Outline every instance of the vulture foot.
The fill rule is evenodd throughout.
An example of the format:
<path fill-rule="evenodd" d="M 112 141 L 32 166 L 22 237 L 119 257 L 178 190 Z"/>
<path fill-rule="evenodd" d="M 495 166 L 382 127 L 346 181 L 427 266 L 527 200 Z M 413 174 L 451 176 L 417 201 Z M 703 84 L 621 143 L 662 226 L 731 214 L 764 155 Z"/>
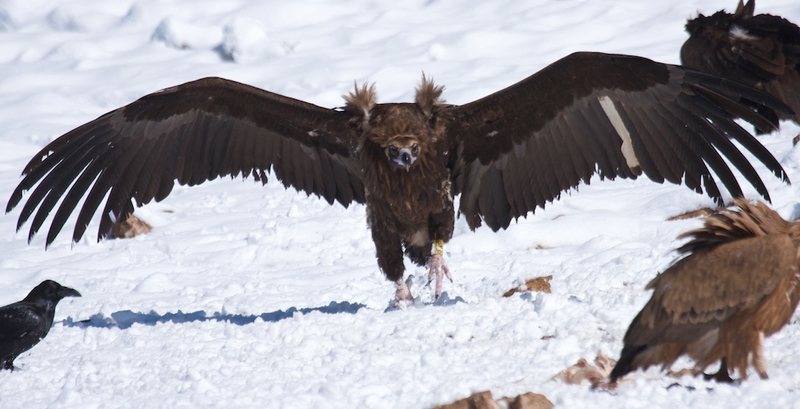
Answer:
<path fill-rule="evenodd" d="M 723 358 L 721 362 L 720 368 L 718 372 L 714 374 L 704 374 L 704 379 L 708 381 L 709 380 L 714 380 L 719 383 L 734 383 L 734 380 L 730 376 L 725 359 Z"/>
<path fill-rule="evenodd" d="M 413 275 L 410 275 L 404 282 L 402 278 L 396 281 L 396 291 L 395 298 L 391 305 L 392 309 L 405 309 L 409 305 L 414 303 L 414 299 L 411 293 L 410 289 L 412 285 L 413 281 Z"/>
<path fill-rule="evenodd" d="M 428 261 L 429 274 L 428 272 L 428 281 L 425 285 L 429 285 L 435 278 L 435 299 L 437 299 L 441 296 L 443 279 L 446 276 L 452 284 L 453 281 L 451 275 L 442 255 L 440 254 L 433 254 Z"/>

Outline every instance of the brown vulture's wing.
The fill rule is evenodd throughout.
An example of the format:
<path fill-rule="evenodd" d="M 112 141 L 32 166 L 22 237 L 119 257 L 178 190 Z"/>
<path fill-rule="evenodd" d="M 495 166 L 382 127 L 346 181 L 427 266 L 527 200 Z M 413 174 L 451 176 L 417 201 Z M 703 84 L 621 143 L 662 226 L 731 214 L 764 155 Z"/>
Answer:
<path fill-rule="evenodd" d="M 22 180 L 10 198 L 6 211 L 10 211 L 22 200 L 23 192 L 38 184 L 24 205 L 17 226 L 18 230 L 36 210 L 29 233 L 29 241 L 62 197 L 49 230 L 46 243 L 52 243 L 80 199 L 89 192 L 78 216 L 72 240 L 79 240 L 104 197 L 110 191 L 101 218 L 98 240 L 107 234 L 115 216 L 123 220 L 133 209 L 132 198 L 139 207 L 153 200 L 160 201 L 170 193 L 175 183 L 194 185 L 222 176 L 251 175 L 266 184 L 268 170 L 272 169 L 285 186 L 323 197 L 331 203 L 335 200 L 346 206 L 353 202 L 364 202 L 364 193 L 359 166 L 352 155 L 356 137 L 348 122 L 349 115 L 220 78 L 205 78 L 150 94 L 128 105 L 110 112 L 61 136 L 42 149 L 25 167 Z"/>
<path fill-rule="evenodd" d="M 782 278 L 786 277 L 787 272 L 796 270 L 797 250 L 790 237 L 784 234 L 767 235 L 736 240 L 694 253 L 680 260 L 651 281 L 646 287 L 654 291 L 651 301 L 643 308 L 641 320 L 646 326 L 655 327 L 659 319 L 667 319 L 669 325 L 706 322 L 723 319 L 737 310 L 755 305 L 774 290 Z"/>
<path fill-rule="evenodd" d="M 719 327 L 722 322 L 736 312 L 758 304 L 774 291 L 782 279 L 797 269 L 796 249 L 790 237 L 780 234 L 739 239 L 694 253 L 682 259 L 652 280 L 646 288 L 654 290 L 651 298 L 631 323 L 624 337 L 624 346 L 617 364 L 610 377 L 615 380 L 636 368 L 659 364 L 671 364 L 691 343 L 706 342 L 706 334 Z M 715 341 L 710 339 L 711 344 L 700 348 L 710 348 Z"/>
<path fill-rule="evenodd" d="M 699 193 L 705 185 L 707 194 L 721 204 L 722 199 L 710 168 L 734 197 L 743 195 L 737 180 L 723 158 L 723 154 L 767 200 L 768 192 L 756 171 L 730 139 L 737 140 L 777 176 L 788 181 L 785 171 L 771 153 L 752 136 L 733 121 L 736 116 L 760 126 L 773 128 L 765 118 L 737 102 L 742 96 L 780 111 L 787 109 L 782 103 L 760 91 L 735 82 L 689 69 L 658 63 L 639 57 L 593 53 L 575 53 L 556 62 L 516 84 L 474 102 L 449 108 L 443 115 L 449 115 L 447 133 L 454 146 L 453 181 L 455 193 L 461 193 L 460 210 L 473 230 L 483 220 L 493 229 L 506 228 L 512 220 L 560 197 L 561 192 L 577 186 L 582 179 L 587 184 L 594 173 L 612 179 L 616 177 L 634 178 L 643 173 L 656 182 L 682 183 Z"/>
<path fill-rule="evenodd" d="M 686 29 L 690 36 L 681 48 L 681 64 L 706 72 L 754 85 L 758 84 L 760 88 L 788 104 L 795 112 L 795 121 L 800 113 L 800 53 L 800 27 L 781 17 L 767 14 L 752 16 L 752 2 L 748 2 L 744 10 L 738 10 L 734 15 L 720 11 L 710 16 L 701 15 L 687 22 Z"/>
<path fill-rule="evenodd" d="M 792 229 L 793 224 L 785 220 L 777 213 L 762 202 L 751 203 L 742 198 L 738 198 L 733 202 L 741 209 L 737 210 L 723 210 L 708 217 L 702 227 L 686 232 L 677 237 L 681 239 L 691 236 L 691 240 L 687 242 L 678 249 L 678 253 L 692 253 L 744 238 L 759 236 L 765 236 L 773 234 L 789 234 Z"/>

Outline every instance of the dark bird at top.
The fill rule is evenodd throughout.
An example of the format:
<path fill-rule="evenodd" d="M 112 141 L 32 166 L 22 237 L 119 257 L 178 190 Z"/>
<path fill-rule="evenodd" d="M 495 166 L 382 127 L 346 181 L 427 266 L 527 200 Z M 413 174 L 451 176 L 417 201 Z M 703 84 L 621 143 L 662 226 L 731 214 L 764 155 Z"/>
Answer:
<path fill-rule="evenodd" d="M 749 86 L 701 72 L 633 56 L 581 52 L 567 56 L 514 85 L 464 105 L 447 105 L 441 97 L 443 89 L 424 77 L 412 103 L 378 103 L 374 86 L 362 85 L 346 96 L 344 108 L 328 109 L 229 80 L 209 77 L 158 91 L 67 132 L 47 145 L 23 168 L 24 177 L 8 200 L 7 213 L 22 201 L 24 191 L 32 189 L 18 219 L 18 229 L 33 216 L 28 240 L 41 228 L 48 215 L 55 210 L 45 243 L 51 244 L 84 195 L 71 239 L 78 242 L 107 193 L 98 229 L 98 241 L 107 235 L 116 218 L 124 220 L 137 206 L 166 198 L 176 182 L 192 186 L 223 176 L 250 175 L 265 184 L 269 170 L 286 186 L 347 206 L 355 202 L 366 204 L 367 220 L 376 249 L 379 268 L 389 281 L 395 282 L 397 302 L 414 299 L 404 281 L 404 254 L 419 266 L 429 266 L 429 279 L 437 278 L 436 295 L 440 295 L 442 276 L 449 274 L 441 250 L 453 234 L 455 215 L 454 196 L 460 195 L 458 210 L 472 230 L 485 223 L 495 231 L 568 192 L 597 173 L 602 178 L 635 178 L 643 174 L 654 181 L 681 184 L 723 203 L 715 174 L 733 198 L 744 194 L 725 157 L 764 198 L 770 197 L 757 171 L 731 140 L 736 140 L 778 177 L 788 182 L 785 171 L 771 153 L 733 120 L 738 117 L 766 129 L 774 128 L 768 119 L 738 101 L 745 99 L 780 113 L 790 109 L 776 99 Z"/>
<path fill-rule="evenodd" d="M 22 301 L 0 307 L 0 361 L 1 369 L 14 370 L 14 360 L 22 353 L 30 349 L 37 344 L 48 334 L 53 323 L 56 306 L 60 300 L 66 297 L 82 297 L 79 292 L 71 288 L 62 286 L 53 280 L 46 280 L 34 288 Z"/>
<path fill-rule="evenodd" d="M 755 1 L 750 0 L 745 4 L 740 0 L 734 14 L 728 13 L 723 10 L 708 16 L 700 14 L 686 23 L 686 31 L 691 35 L 681 47 L 681 60 L 683 65 L 727 78 L 736 80 L 763 90 L 790 106 L 795 113 L 781 113 L 762 107 L 757 109 L 777 126 L 779 120 L 792 120 L 800 125 L 800 28 L 785 18 L 768 14 L 754 15 Z M 769 129 L 756 128 L 760 132 L 768 132 Z M 758 105 L 745 100 L 752 108 Z"/>
<path fill-rule="evenodd" d="M 761 378 L 767 378 L 766 365 L 762 349 L 763 339 L 778 331 L 789 322 L 800 300 L 800 222 L 788 222 L 763 203 L 752 204 L 739 197 L 735 202 L 739 210 L 726 210 L 708 217 L 703 227 L 682 234 L 679 238 L 690 237 L 689 241 L 677 250 L 685 256 L 651 281 L 646 287 L 654 291 L 651 298 L 632 322 L 625 336 L 621 356 L 611 374 L 612 385 L 621 377 L 634 370 L 659 364 L 668 369 L 681 355 L 688 355 L 697 363 L 690 372 L 698 374 L 711 364 L 720 361 L 720 370 L 714 375 L 705 376 L 720 381 L 731 382 L 730 371 L 739 371 L 741 381 L 747 378 L 747 368 L 752 366 Z"/>

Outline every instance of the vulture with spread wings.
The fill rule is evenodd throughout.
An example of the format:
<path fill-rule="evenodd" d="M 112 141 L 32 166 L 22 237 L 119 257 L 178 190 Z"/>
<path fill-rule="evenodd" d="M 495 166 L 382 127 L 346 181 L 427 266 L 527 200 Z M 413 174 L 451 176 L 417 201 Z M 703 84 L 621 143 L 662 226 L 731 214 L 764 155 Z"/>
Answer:
<path fill-rule="evenodd" d="M 794 113 L 782 113 L 761 107 L 759 111 L 777 125 L 779 120 L 792 120 L 800 125 L 800 27 L 781 17 L 768 14 L 754 15 L 755 0 L 749 0 L 746 5 L 740 0 L 734 14 L 719 11 L 710 16 L 699 15 L 686 23 L 686 30 L 690 35 L 681 49 L 681 60 L 683 65 L 717 75 L 736 80 L 763 90 L 784 102 L 793 109 Z M 760 132 L 768 132 L 769 129 L 756 128 Z M 758 104 L 749 103 L 753 107 Z"/>
<path fill-rule="evenodd" d="M 722 203 L 722 196 L 714 174 L 734 198 L 743 195 L 729 162 L 767 199 L 768 191 L 756 170 L 731 140 L 736 140 L 778 177 L 788 181 L 785 171 L 767 149 L 733 120 L 738 117 L 766 129 L 773 128 L 769 120 L 740 102 L 743 98 L 780 113 L 790 111 L 783 103 L 756 89 L 715 76 L 638 57 L 584 52 L 569 55 L 514 85 L 466 105 L 446 105 L 441 98 L 442 89 L 424 77 L 413 103 L 377 103 L 374 87 L 363 85 L 345 97 L 346 105 L 340 109 L 327 109 L 225 79 L 205 78 L 156 92 L 108 113 L 61 136 L 42 149 L 23 169 L 24 177 L 9 199 L 7 212 L 19 204 L 25 191 L 32 189 L 20 213 L 17 229 L 32 217 L 29 241 L 55 209 L 45 243 L 51 244 L 84 195 L 72 237 L 79 241 L 106 194 L 97 239 L 105 237 L 115 220 L 125 219 L 137 206 L 166 198 L 176 182 L 190 186 L 225 175 L 250 175 L 265 184 L 269 170 L 285 185 L 345 206 L 364 202 L 380 269 L 396 285 L 397 302 L 413 299 L 404 281 L 404 254 L 421 267 L 427 265 L 440 295 L 442 276 L 449 274 L 441 250 L 454 233 L 454 195 L 460 195 L 458 208 L 472 230 L 485 223 L 494 230 L 508 227 L 511 221 L 559 198 L 561 194 L 598 174 L 602 178 L 635 178 L 643 174 L 657 182 L 681 183 Z"/>
<path fill-rule="evenodd" d="M 747 378 L 747 368 L 752 365 L 761 378 L 768 378 L 762 349 L 763 339 L 779 330 L 790 321 L 800 299 L 800 222 L 786 222 L 779 214 L 762 203 L 752 204 L 740 198 L 734 202 L 741 209 L 734 211 L 727 210 L 709 217 L 703 227 L 682 234 L 679 238 L 692 237 L 677 251 L 687 255 L 651 281 L 646 287 L 653 290 L 652 297 L 632 322 L 625 336 L 621 356 L 610 375 L 612 385 L 621 377 L 634 370 L 660 364 L 667 369 L 683 354 L 690 357 L 697 363 L 692 372 L 699 373 L 713 363 L 720 361 L 720 370 L 707 378 L 731 382 L 730 371 L 738 371 L 742 380 Z"/>

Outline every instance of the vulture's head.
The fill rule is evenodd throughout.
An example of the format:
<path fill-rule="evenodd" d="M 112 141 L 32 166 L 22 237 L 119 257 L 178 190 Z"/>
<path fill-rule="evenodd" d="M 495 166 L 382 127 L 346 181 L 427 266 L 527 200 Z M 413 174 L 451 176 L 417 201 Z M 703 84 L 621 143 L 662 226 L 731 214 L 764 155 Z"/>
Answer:
<path fill-rule="evenodd" d="M 708 27 L 712 27 L 716 29 L 724 29 L 732 31 L 730 36 L 743 35 L 743 29 L 737 25 L 754 16 L 754 0 L 749 0 L 746 5 L 740 0 L 734 13 L 732 14 L 723 10 L 718 11 L 708 17 L 700 13 L 696 18 L 688 20 L 685 29 L 691 35 L 698 35 L 704 31 Z"/>
<path fill-rule="evenodd" d="M 398 135 L 391 139 L 384 148 L 387 158 L 396 165 L 402 167 L 407 171 L 418 159 L 420 152 L 420 140 L 414 135 Z"/>
<path fill-rule="evenodd" d="M 438 115 L 445 106 L 444 102 L 440 97 L 444 88 L 435 85 L 423 75 L 422 83 L 416 90 L 415 103 L 400 103 L 378 104 L 374 85 L 363 84 L 345 97 L 347 110 L 354 113 L 353 121 L 361 133 L 364 140 L 379 148 L 386 160 L 398 170 L 410 171 L 431 149 L 444 130 Z"/>
<path fill-rule="evenodd" d="M 733 14 L 721 9 L 708 17 L 700 13 L 696 18 L 688 20 L 685 26 L 685 30 L 690 36 L 682 46 L 680 52 L 681 64 L 703 71 L 725 76 L 732 75 L 727 72 L 720 72 L 719 55 L 708 50 L 717 50 L 721 45 L 719 38 L 720 32 L 727 32 L 728 37 L 733 40 L 754 40 L 746 29 L 746 21 L 754 16 L 754 0 L 749 0 L 745 6 L 740 0 L 736 10 Z"/>

